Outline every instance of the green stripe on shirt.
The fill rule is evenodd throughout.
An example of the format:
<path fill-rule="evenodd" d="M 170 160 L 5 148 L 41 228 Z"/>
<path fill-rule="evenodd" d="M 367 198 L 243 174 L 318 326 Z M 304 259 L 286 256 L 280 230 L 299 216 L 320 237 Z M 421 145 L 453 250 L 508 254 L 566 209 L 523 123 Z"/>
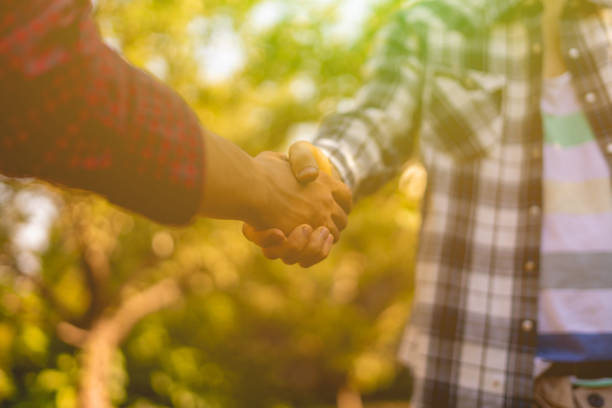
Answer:
<path fill-rule="evenodd" d="M 582 112 L 578 112 L 572 114 L 556 116 L 552 116 L 548 114 L 543 114 L 543 122 L 545 139 L 545 143 L 554 144 L 563 147 L 569 147 L 581 144 L 595 139 L 595 138 L 590 126 Z"/>

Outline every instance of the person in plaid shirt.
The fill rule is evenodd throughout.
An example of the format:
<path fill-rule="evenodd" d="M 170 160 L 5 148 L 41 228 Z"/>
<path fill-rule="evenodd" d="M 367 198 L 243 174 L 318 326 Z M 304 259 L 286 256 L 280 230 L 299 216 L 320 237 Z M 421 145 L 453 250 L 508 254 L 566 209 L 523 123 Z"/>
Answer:
<path fill-rule="evenodd" d="M 318 227 L 307 248 L 308 254 L 290 262 L 301 262 L 305 267 L 324 258 L 346 223 L 346 214 L 350 210 L 351 194 L 344 184 L 326 175 L 317 179 L 316 185 L 303 186 L 296 181 L 284 156 L 268 152 L 253 158 L 228 141 L 202 129 L 195 114 L 176 93 L 150 75 L 130 65 L 103 43 L 91 15 L 91 3 L 87 0 L 2 0 L 0 8 L 0 173 L 10 176 L 33 177 L 70 187 L 89 190 L 105 196 L 114 203 L 163 223 L 184 224 L 197 214 L 213 217 L 242 220 L 261 228 L 278 227 L 277 242 L 284 242 L 284 233 L 305 244 L 314 227 Z"/>
<path fill-rule="evenodd" d="M 353 109 L 327 117 L 313 143 L 330 161 L 357 198 L 370 193 L 397 174 L 414 150 L 418 134 L 420 156 L 429 173 L 417 260 L 415 296 L 411 316 L 400 346 L 399 359 L 413 370 L 415 385 L 412 407 L 611 407 L 612 399 L 612 327 L 612 241 L 610 171 L 612 163 L 612 0 L 422 0 L 408 2 L 388 25 L 369 67 L 369 80 L 358 95 Z M 309 142 L 299 142 L 291 147 L 290 158 L 296 177 L 305 182 L 318 173 Z M 552 104 L 570 111 L 546 112 L 544 123 L 541 108 Z M 564 294 L 575 310 L 551 301 Z M 261 243 L 266 231 L 250 234 L 251 240 Z M 569 89 L 570 99 L 544 98 L 544 94 L 565 95 Z M 273 249 L 281 254 L 282 244 Z"/>

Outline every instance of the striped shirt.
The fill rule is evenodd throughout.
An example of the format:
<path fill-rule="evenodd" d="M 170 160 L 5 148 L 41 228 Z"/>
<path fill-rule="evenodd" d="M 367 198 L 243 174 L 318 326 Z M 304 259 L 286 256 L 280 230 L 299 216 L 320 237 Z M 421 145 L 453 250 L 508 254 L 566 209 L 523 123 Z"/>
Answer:
<path fill-rule="evenodd" d="M 542 219 L 542 127 L 540 101 L 542 82 L 541 6 L 537 1 L 497 0 L 425 0 L 408 2 L 384 31 L 369 68 L 369 79 L 356 98 L 354 109 L 332 115 L 324 121 L 315 142 L 325 152 L 357 196 L 372 192 L 396 174 L 414 151 L 417 138 L 420 154 L 429 174 L 417 262 L 414 306 L 399 351 L 400 359 L 412 368 L 415 379 L 413 407 L 529 407 L 533 401 L 534 360 L 536 356 Z M 574 79 L 575 91 L 608 167 L 612 164 L 612 66 L 610 58 L 609 7 L 612 1 L 570 0 L 562 16 L 561 37 L 563 56 Z"/>
<path fill-rule="evenodd" d="M 542 230 L 540 298 L 537 357 L 546 362 L 562 362 L 566 363 L 607 360 L 612 362 L 612 260 L 612 189 L 609 169 L 590 126 L 581 109 L 572 87 L 570 74 L 566 73 L 559 78 L 545 79 L 542 96 L 542 108 L 544 132 L 544 143 L 543 198 L 544 206 Z"/>

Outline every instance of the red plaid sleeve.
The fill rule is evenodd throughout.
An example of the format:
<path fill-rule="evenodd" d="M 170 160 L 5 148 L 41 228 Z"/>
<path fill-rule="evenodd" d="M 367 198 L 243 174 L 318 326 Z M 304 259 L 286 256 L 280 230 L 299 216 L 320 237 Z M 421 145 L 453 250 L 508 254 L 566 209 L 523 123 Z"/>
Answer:
<path fill-rule="evenodd" d="M 199 208 L 203 174 L 203 132 L 195 114 L 175 92 L 146 73 L 130 65 L 102 42 L 90 14 L 90 2 L 81 0 L 3 0 L 0 10 L 0 170 L 5 175 L 35 177 L 70 187 L 89 190 L 107 197 L 110 201 L 160 222 L 178 224 L 188 222 Z"/>

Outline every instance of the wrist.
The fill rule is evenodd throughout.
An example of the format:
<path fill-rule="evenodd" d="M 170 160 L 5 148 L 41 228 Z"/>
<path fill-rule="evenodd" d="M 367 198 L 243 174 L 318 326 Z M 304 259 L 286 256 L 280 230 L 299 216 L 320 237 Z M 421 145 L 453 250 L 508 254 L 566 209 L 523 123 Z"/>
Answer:
<path fill-rule="evenodd" d="M 263 216 L 266 212 L 264 210 L 268 207 L 271 189 L 269 185 L 270 179 L 266 173 L 264 167 L 260 165 L 256 159 L 251 158 L 248 175 L 249 182 L 240 194 L 244 194 L 243 203 L 244 212 L 242 220 L 246 223 L 256 227 L 261 227 L 265 226 L 265 221 Z"/>
<path fill-rule="evenodd" d="M 262 201 L 265 197 L 266 181 L 263 173 L 254 158 L 229 141 L 211 133 L 206 133 L 206 152 L 204 184 L 202 190 L 202 198 L 200 208 L 200 215 L 213 218 L 238 220 L 250 223 L 258 217 L 265 205 Z"/>

